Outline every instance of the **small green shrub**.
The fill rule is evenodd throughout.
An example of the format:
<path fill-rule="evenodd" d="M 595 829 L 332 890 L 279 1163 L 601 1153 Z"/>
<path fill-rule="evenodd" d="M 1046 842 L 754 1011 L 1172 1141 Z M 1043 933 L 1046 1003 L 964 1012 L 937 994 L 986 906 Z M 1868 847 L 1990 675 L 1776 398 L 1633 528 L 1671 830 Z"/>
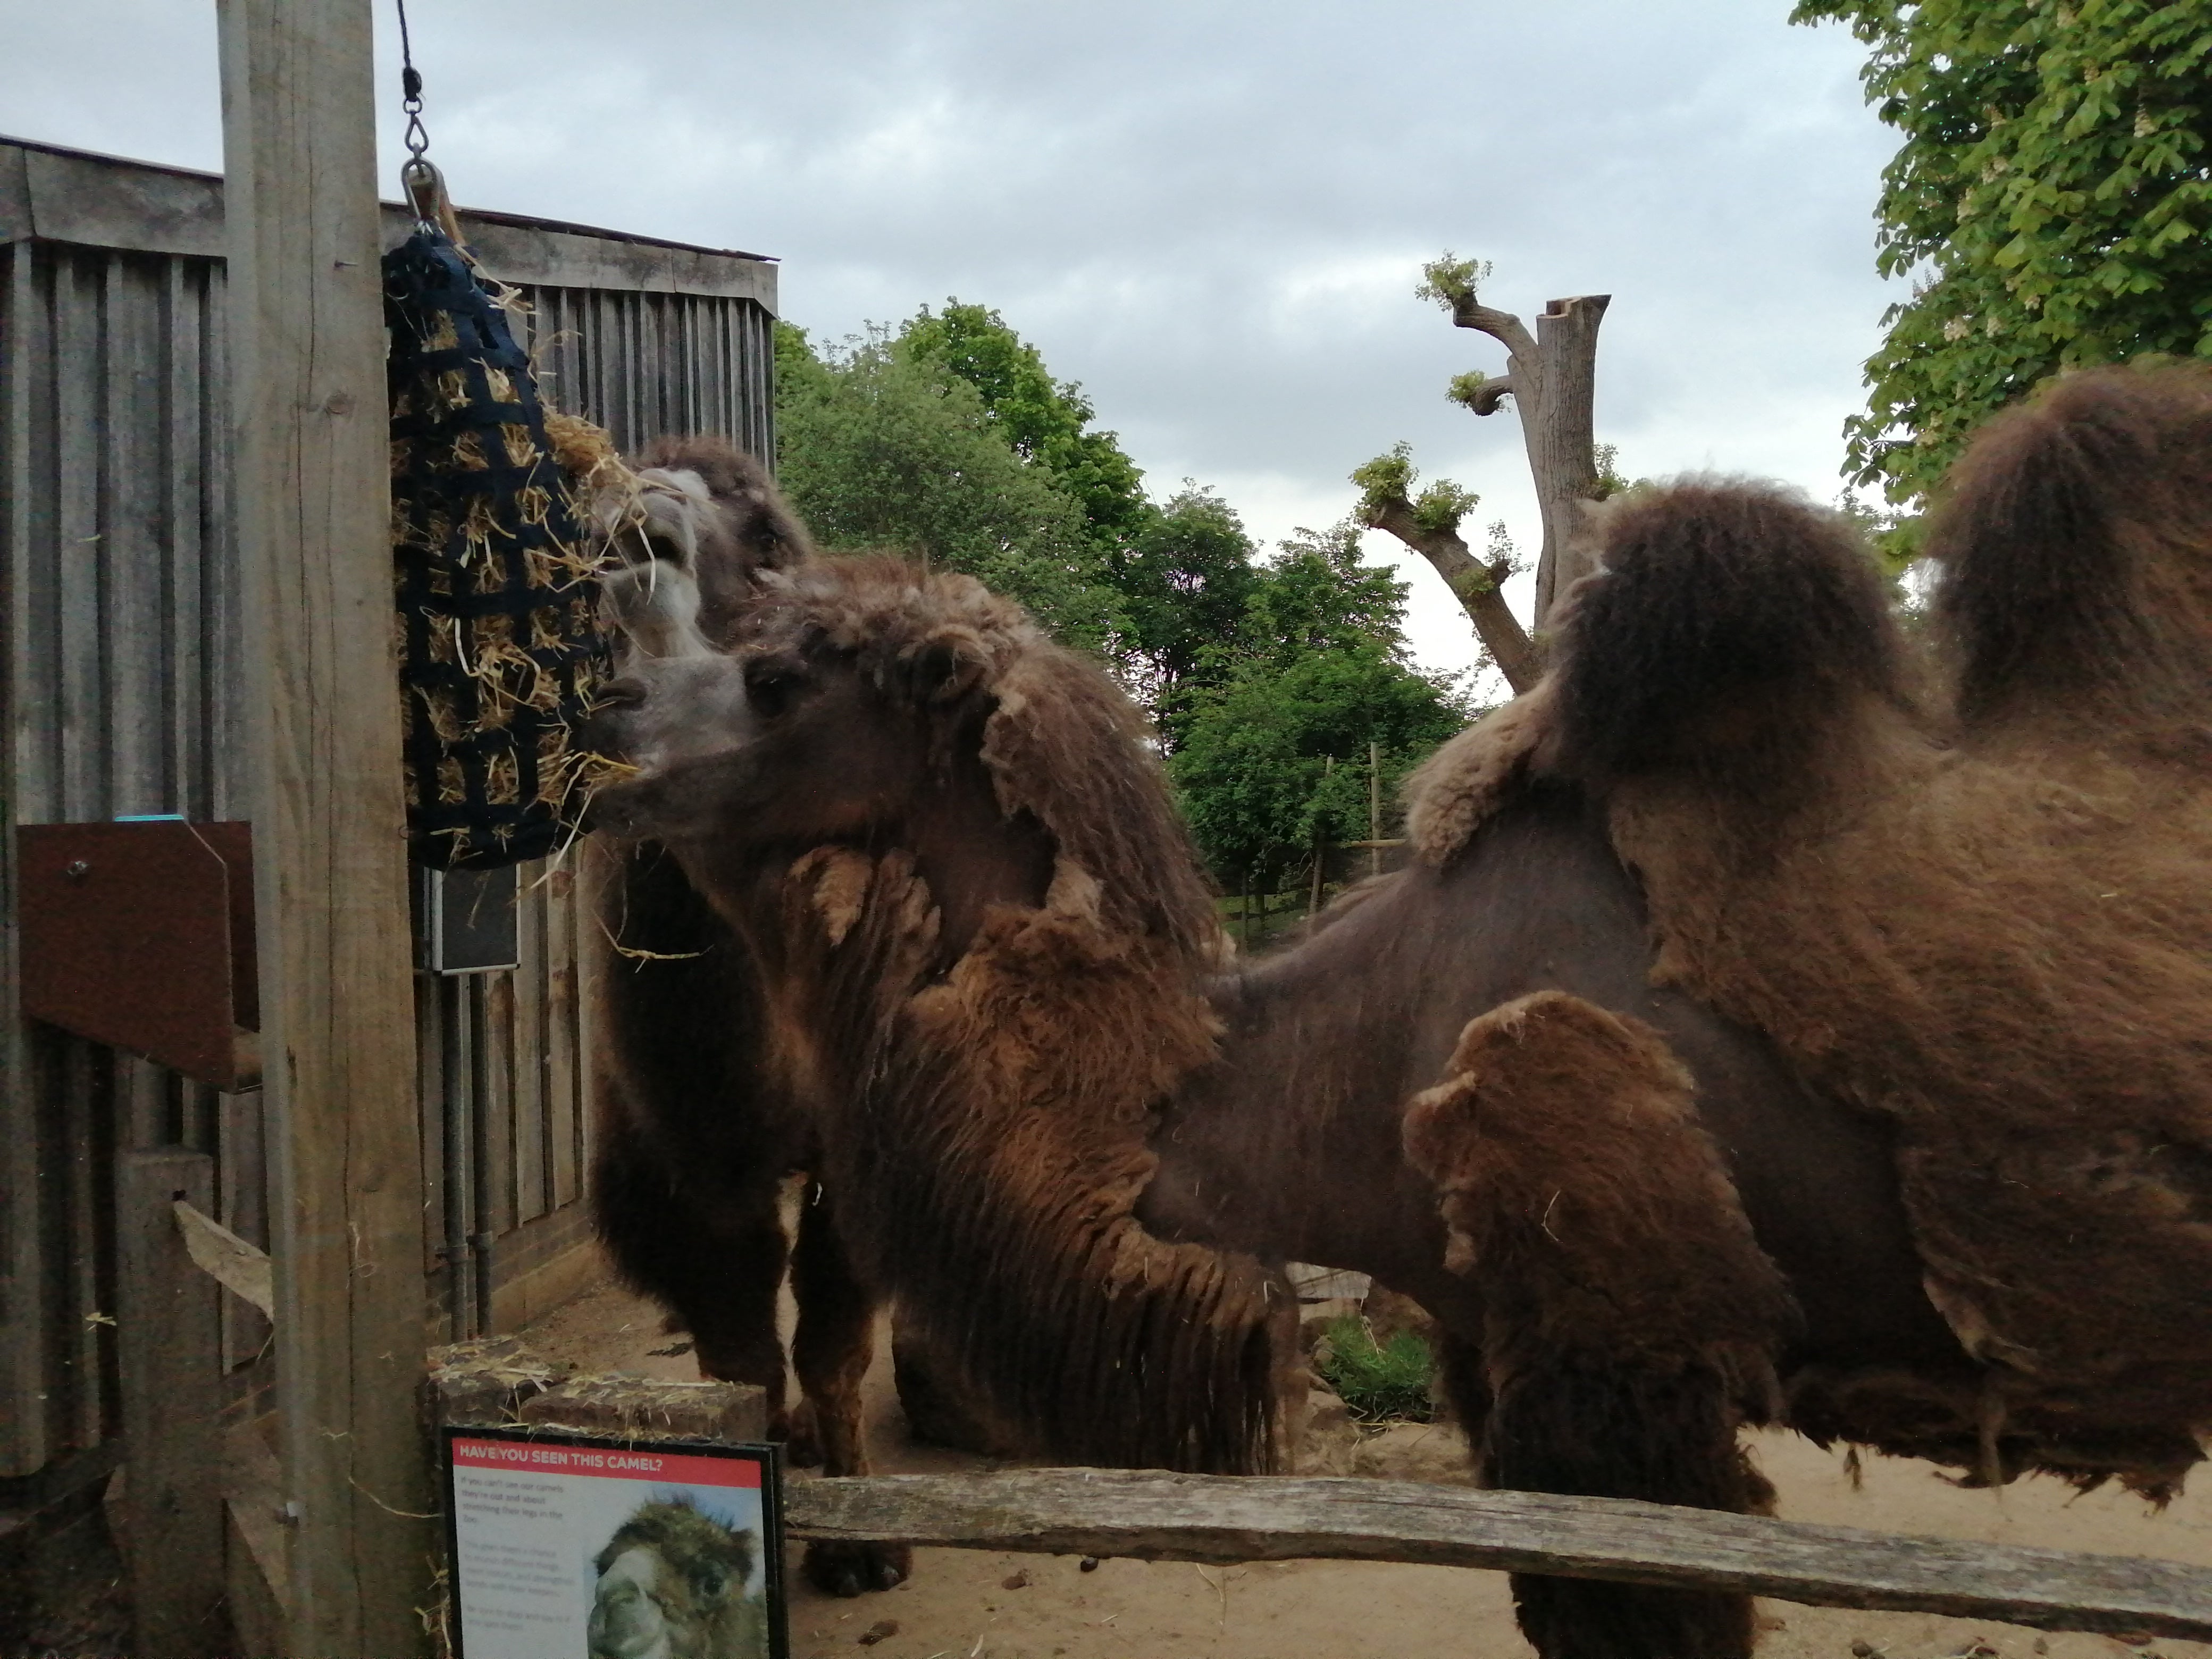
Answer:
<path fill-rule="evenodd" d="M 1429 1388 L 1434 1363 L 1427 1343 L 1414 1331 L 1401 1331 L 1380 1346 L 1363 1319 L 1346 1317 L 1332 1322 L 1316 1352 L 1316 1368 L 1326 1384 L 1344 1401 L 1352 1417 L 1359 1422 L 1430 1421 L 1434 1410 Z"/>

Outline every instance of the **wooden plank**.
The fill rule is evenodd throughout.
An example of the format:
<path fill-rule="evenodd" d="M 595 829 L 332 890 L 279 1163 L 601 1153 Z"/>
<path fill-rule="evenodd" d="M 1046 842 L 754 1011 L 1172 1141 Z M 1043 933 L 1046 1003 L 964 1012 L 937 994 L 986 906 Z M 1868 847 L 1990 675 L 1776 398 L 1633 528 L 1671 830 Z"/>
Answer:
<path fill-rule="evenodd" d="M 110 814 L 148 814 L 178 811 L 181 798 L 170 776 L 167 712 L 175 701 L 167 621 L 166 564 L 159 367 L 163 355 L 156 289 L 142 264 L 122 253 L 110 252 L 103 262 L 102 294 L 106 358 L 100 386 L 101 497 L 99 559 L 103 603 L 101 644 L 109 709 Z"/>
<path fill-rule="evenodd" d="M 1721 1589 L 1814 1605 L 1988 1618 L 2041 1629 L 2212 1638 L 2212 1570 L 2161 1560 L 2002 1547 L 1948 1539 L 1911 1537 L 1619 1500 L 1459 1488 L 1363 1479 L 1217 1477 L 1057 1468 L 969 1476 L 896 1476 L 793 1481 L 785 1491 L 786 1520 L 793 1536 L 1062 1554 L 1226 1563 L 1301 1559 L 1340 1559 L 1486 1568 L 1681 1588 Z"/>
<path fill-rule="evenodd" d="M 518 965 L 512 974 L 514 1156 L 517 1224 L 538 1218 L 548 1207 L 548 1182 L 545 1055 L 546 1004 L 544 945 L 549 898 L 542 862 L 532 862 L 520 872 L 517 907 Z"/>
<path fill-rule="evenodd" d="M 166 344 L 162 393 L 163 540 L 170 598 L 168 627 L 171 677 L 165 696 L 174 780 L 170 808 L 201 821 L 212 817 L 210 771 L 210 708 L 206 600 L 216 578 L 204 538 L 207 424 L 203 392 L 205 270 L 173 258 L 164 263 L 162 307 Z"/>
<path fill-rule="evenodd" d="M 264 1249 L 269 1236 L 266 1204 L 267 1185 L 261 1091 L 258 1090 L 216 1096 L 219 1115 L 218 1177 L 221 1201 L 219 1218 L 235 1236 Z M 223 1299 L 226 1368 L 234 1368 L 258 1358 L 270 1342 L 273 1328 L 265 1315 L 234 1297 Z"/>
<path fill-rule="evenodd" d="M 117 1053 L 112 1060 L 116 1074 L 118 1118 L 117 1137 L 118 1147 L 127 1151 L 149 1150 L 173 1144 L 175 1139 L 170 1128 L 169 1073 L 155 1063 L 133 1054 Z"/>
<path fill-rule="evenodd" d="M 241 1238 L 186 1200 L 178 1200 L 173 1206 L 175 1219 L 191 1259 L 202 1270 L 267 1316 L 274 1318 L 273 1270 L 268 1254 Z"/>
<path fill-rule="evenodd" d="M 417 1133 L 398 689 L 392 672 L 387 446 L 374 139 L 371 0 L 222 0 L 219 11 L 225 118 L 234 514 L 244 589 L 272 1240 L 276 1287 L 280 1461 L 293 1528 L 290 1652 L 340 1656 L 419 1653 L 437 1543 L 415 1404 L 422 1364 L 421 1157 Z"/>
<path fill-rule="evenodd" d="M 86 821 L 109 817 L 106 785 L 107 714 L 102 667 L 105 625 L 100 598 L 101 509 L 99 376 L 105 361 L 98 336 L 98 284 L 86 265 L 91 256 L 75 252 L 55 261 L 56 526 L 55 571 L 59 616 L 52 648 L 58 648 L 58 684 L 45 688 L 47 697 L 58 695 L 59 796 L 44 804 L 61 821 Z"/>
<path fill-rule="evenodd" d="M 552 1205 L 556 1208 L 571 1203 L 581 1195 L 586 1097 L 584 1023 L 577 945 L 580 906 L 575 896 L 573 870 L 563 870 L 553 876 L 550 889 L 557 901 L 549 908 L 544 939 L 547 975 L 545 1043 Z"/>
<path fill-rule="evenodd" d="M 214 1161 L 204 1153 L 168 1149 L 122 1153 L 117 1168 L 118 1333 L 129 1468 L 124 1490 L 127 1568 L 138 1653 L 192 1659 L 218 1652 L 224 1592 L 221 1338 L 216 1283 L 197 1267 L 174 1221 L 175 1206 L 213 1205 Z"/>
<path fill-rule="evenodd" d="M 576 1377 L 538 1393 L 520 1404 L 521 1422 L 612 1436 L 708 1439 L 739 1443 L 757 1442 L 767 1437 L 765 1390 L 758 1385 L 716 1381 L 663 1381 L 617 1373 Z"/>
<path fill-rule="evenodd" d="M 237 1636 L 237 1659 L 286 1659 L 290 1600 L 288 1534 L 283 1506 L 281 1468 L 251 1423 L 237 1425 L 228 1432 L 228 1465 L 224 1505 L 227 1518 L 226 1583 L 231 1622 Z"/>
<path fill-rule="evenodd" d="M 39 1079 L 29 1034 L 18 1013 L 18 942 L 15 925 L 15 823 L 46 774 L 34 724 L 16 712 L 37 692 L 32 647 L 40 618 L 34 599 L 33 534 L 41 518 L 33 489 L 33 412 L 44 404 L 46 331 L 33 246 L 18 243 L 0 250 L 0 586 L 6 653 L 0 665 L 0 1189 L 8 1194 L 7 1218 L 0 1228 L 0 1478 L 27 1475 L 47 1462 L 49 1414 L 45 1361 L 52 1299 L 44 1257 L 57 1203 L 41 1168 Z"/>
<path fill-rule="evenodd" d="M 107 1181 L 112 1139 L 101 1132 L 112 1095 L 102 1074 L 108 1054 L 81 1038 L 65 1037 L 60 1042 L 64 1123 L 68 1160 L 68 1215 L 64 1256 L 71 1293 L 70 1310 L 76 1316 L 68 1332 L 70 1394 L 75 1445 L 82 1449 L 99 1444 L 108 1427 L 103 1358 L 116 1318 L 104 1285 L 100 1188 Z"/>

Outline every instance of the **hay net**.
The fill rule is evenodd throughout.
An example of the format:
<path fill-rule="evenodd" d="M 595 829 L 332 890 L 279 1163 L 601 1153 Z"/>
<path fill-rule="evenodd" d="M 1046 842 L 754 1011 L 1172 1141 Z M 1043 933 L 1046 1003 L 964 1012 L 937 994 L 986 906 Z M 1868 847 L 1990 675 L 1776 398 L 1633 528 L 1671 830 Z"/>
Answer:
<path fill-rule="evenodd" d="M 424 224 L 383 258 L 391 423 L 392 528 L 403 689 L 404 769 L 411 857 L 432 867 L 495 867 L 553 853 L 573 830 L 588 798 L 592 763 L 577 738 L 609 658 L 599 620 L 599 548 L 576 495 L 624 471 L 604 432 L 544 406 L 497 293 L 443 232 Z"/>

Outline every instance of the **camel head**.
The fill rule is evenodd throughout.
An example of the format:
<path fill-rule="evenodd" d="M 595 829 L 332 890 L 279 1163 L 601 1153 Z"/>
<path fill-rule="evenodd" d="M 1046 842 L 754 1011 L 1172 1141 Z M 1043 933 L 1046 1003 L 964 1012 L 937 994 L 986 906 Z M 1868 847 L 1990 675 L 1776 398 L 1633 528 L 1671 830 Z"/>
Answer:
<path fill-rule="evenodd" d="M 1035 632 L 1019 613 L 966 577 L 929 577 L 888 560 L 828 561 L 801 573 L 763 573 L 745 611 L 731 619 L 727 646 L 717 647 L 703 629 L 701 586 L 684 565 L 656 557 L 632 563 L 605 580 L 606 604 L 621 635 L 617 677 L 604 693 L 593 737 L 601 751 L 637 769 L 597 796 L 595 820 L 618 835 L 685 843 L 712 836 L 729 847 L 898 840 L 952 747 L 977 750 L 990 699 L 979 692 L 998 646 Z"/>

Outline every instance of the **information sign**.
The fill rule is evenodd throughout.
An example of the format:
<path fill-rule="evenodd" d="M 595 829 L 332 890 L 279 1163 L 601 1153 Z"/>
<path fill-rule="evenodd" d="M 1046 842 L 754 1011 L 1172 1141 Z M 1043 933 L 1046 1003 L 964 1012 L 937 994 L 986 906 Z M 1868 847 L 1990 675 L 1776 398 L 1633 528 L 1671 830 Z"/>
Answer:
<path fill-rule="evenodd" d="M 636 1440 L 522 1428 L 448 1427 L 445 1431 L 455 1637 L 459 1659 L 787 1659 L 787 1640 L 781 1586 L 781 1543 L 777 1448 L 685 1440 Z"/>

